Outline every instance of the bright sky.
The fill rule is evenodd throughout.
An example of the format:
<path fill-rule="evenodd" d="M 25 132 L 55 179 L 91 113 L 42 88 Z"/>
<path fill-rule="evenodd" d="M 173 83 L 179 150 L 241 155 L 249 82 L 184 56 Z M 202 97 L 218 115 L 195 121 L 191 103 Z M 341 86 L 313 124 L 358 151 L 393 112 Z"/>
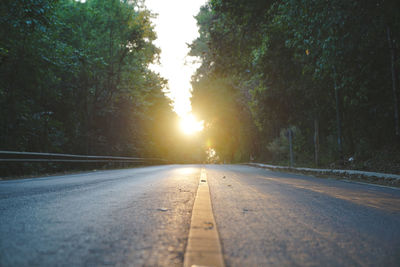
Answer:
<path fill-rule="evenodd" d="M 198 37 L 198 29 L 194 17 L 199 11 L 201 6 L 205 4 L 206 0 L 145 0 L 145 4 L 149 10 L 159 15 L 153 21 L 158 38 L 155 43 L 162 51 L 160 57 L 161 65 L 153 65 L 151 68 L 168 80 L 170 94 L 167 95 L 174 101 L 174 110 L 179 116 L 184 117 L 191 111 L 190 97 L 191 95 L 191 85 L 190 83 L 191 77 L 198 66 L 189 63 L 192 61 L 187 55 L 189 51 L 188 44 Z"/>

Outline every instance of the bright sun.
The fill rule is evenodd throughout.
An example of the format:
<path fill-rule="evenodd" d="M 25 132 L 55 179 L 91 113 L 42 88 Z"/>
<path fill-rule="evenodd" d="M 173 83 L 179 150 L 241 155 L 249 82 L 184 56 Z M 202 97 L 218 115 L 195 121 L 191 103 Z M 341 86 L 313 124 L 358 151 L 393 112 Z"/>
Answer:
<path fill-rule="evenodd" d="M 188 135 L 193 134 L 202 130 L 203 130 L 204 126 L 204 121 L 197 121 L 197 120 L 193 114 L 186 114 L 186 115 L 182 117 L 180 123 L 180 127 L 183 132 Z"/>

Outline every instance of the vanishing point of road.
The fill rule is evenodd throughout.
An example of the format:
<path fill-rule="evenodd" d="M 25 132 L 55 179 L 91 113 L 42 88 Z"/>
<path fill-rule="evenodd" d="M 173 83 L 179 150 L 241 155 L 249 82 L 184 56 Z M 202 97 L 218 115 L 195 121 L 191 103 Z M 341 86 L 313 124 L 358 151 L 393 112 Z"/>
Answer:
<path fill-rule="evenodd" d="M 0 181 L 0 266 L 181 266 L 187 264 L 188 250 L 196 251 L 197 247 L 202 247 L 200 253 L 220 254 L 223 265 L 230 266 L 400 266 L 400 189 L 269 171 L 263 169 L 240 165 L 166 165 L 118 170 L 100 171 L 69 175 L 17 180 Z M 195 231 L 207 231 L 211 229 L 215 230 L 208 240 L 219 243 L 211 245 L 198 243 L 203 234 L 199 232 L 197 240 Z M 203 227 L 195 224 L 204 218 L 210 221 Z M 210 209 L 204 209 L 202 205 L 209 205 Z"/>

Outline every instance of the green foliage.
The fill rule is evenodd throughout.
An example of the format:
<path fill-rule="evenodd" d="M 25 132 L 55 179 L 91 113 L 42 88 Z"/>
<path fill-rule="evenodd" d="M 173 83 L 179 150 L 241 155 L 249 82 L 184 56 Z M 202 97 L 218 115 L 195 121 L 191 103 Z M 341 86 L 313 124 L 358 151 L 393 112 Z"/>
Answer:
<path fill-rule="evenodd" d="M 230 24 L 226 18 L 211 10 L 211 5 L 205 5 L 197 16 L 200 37 L 192 43 L 190 55 L 200 57 L 202 63 L 192 80 L 193 92 L 192 103 L 194 112 L 205 122 L 204 138 L 208 148 L 214 149 L 218 155 L 214 156 L 224 162 L 230 162 L 247 161 L 252 153 L 252 148 L 256 145 L 253 140 L 255 126 L 250 119 L 251 115 L 248 105 L 249 95 L 244 89 L 244 85 L 239 83 L 242 75 L 247 75 L 248 71 L 246 67 L 249 62 L 246 58 L 238 58 L 237 54 L 244 46 L 240 43 L 235 43 L 239 38 L 233 30 L 234 24 Z"/>
<path fill-rule="evenodd" d="M 303 161 L 304 155 L 301 154 L 306 151 L 303 150 L 306 144 L 305 139 L 299 128 L 294 126 L 282 129 L 281 129 L 279 137 L 274 138 L 266 147 L 267 151 L 270 153 L 270 157 L 273 162 L 284 165 L 289 165 L 289 143 L 288 130 L 291 129 L 292 133 L 292 139 L 293 137 L 292 143 L 294 155 L 296 156 L 294 160 L 297 162 L 298 160 Z"/>
<path fill-rule="evenodd" d="M 11 150 L 123 155 L 162 157 L 167 156 L 165 140 L 170 140 L 162 134 L 169 131 L 169 123 L 177 118 L 172 111 L 169 100 L 165 97 L 163 91 L 166 81 L 149 70 L 148 66 L 158 57 L 159 49 L 152 44 L 156 37 L 150 19 L 152 14 L 136 1 L 102 0 L 89 0 L 84 3 L 71 0 L 48 1 L 42 0 L 18 1 L 4 0 L 1 5 L 0 34 L 0 148 Z"/>
<path fill-rule="evenodd" d="M 394 95 L 399 95 L 399 89 L 393 86 L 392 69 L 398 81 L 399 60 L 390 61 L 391 52 L 397 51 L 400 38 L 400 6 L 398 1 L 390 1 L 302 0 L 274 1 L 212 0 L 201 9 L 197 17 L 201 36 L 191 44 L 191 54 L 200 57 L 202 64 L 194 78 L 193 105 L 206 121 L 210 132 L 227 132 L 246 148 L 242 149 L 256 155 L 260 159 L 272 161 L 283 156 L 282 131 L 292 125 L 302 133 L 296 144 L 297 161 L 311 164 L 314 155 L 314 121 L 319 123 L 320 162 L 328 164 L 339 159 L 339 150 L 337 145 L 339 124 L 342 130 L 343 152 L 345 156 L 356 156 L 365 159 L 366 155 L 377 151 L 398 149 L 400 137 L 395 135 L 395 106 Z M 215 142 L 221 144 L 222 148 L 215 148 L 219 155 L 233 150 L 227 143 L 227 135 L 220 135 Z M 393 42 L 388 46 L 387 30 L 392 32 Z M 216 116 L 223 118 L 223 123 L 212 123 Z M 253 133 L 249 135 L 243 134 L 244 129 L 252 129 Z"/>

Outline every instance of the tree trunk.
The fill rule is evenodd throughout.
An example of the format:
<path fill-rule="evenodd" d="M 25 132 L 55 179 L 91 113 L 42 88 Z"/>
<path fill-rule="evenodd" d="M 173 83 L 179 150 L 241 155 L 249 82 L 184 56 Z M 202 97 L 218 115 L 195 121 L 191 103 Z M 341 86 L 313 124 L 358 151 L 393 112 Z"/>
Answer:
<path fill-rule="evenodd" d="M 399 122 L 398 99 L 397 89 L 398 85 L 398 80 L 396 64 L 397 57 L 396 52 L 396 48 L 392 39 L 391 31 L 389 26 L 387 26 L 387 40 L 388 40 L 391 59 L 391 64 L 392 82 L 393 100 L 394 108 L 395 130 L 395 134 L 398 140 L 400 136 Z"/>
<path fill-rule="evenodd" d="M 339 156 L 340 164 L 343 165 L 343 158 L 342 137 L 342 124 L 341 115 L 340 94 L 339 89 L 337 85 L 336 76 L 336 70 L 334 66 L 334 88 L 335 92 L 336 110 L 337 130 L 337 139 Z"/>

